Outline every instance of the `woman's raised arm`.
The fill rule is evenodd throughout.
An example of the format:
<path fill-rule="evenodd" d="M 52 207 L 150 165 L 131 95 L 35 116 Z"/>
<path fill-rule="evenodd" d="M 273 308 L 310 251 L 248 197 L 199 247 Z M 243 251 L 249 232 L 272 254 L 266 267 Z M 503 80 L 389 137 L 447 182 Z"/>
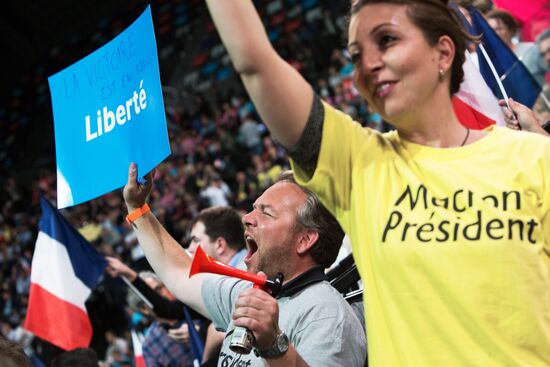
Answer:
<path fill-rule="evenodd" d="M 267 126 L 274 138 L 287 148 L 293 147 L 298 141 L 301 136 L 307 121 L 313 103 L 313 91 L 311 87 L 299 73 L 276 53 L 269 40 L 260 18 L 254 6 L 250 0 L 207 0 L 207 4 L 214 22 L 236 70 L 241 77 L 247 91 L 263 121 Z"/>

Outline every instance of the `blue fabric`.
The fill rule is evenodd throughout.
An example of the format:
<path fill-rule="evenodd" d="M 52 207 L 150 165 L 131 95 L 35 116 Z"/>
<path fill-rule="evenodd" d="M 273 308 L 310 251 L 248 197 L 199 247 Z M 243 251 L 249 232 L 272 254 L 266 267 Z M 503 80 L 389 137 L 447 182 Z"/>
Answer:
<path fill-rule="evenodd" d="M 480 13 L 471 5 L 466 8 L 470 13 L 472 21 L 472 27 L 475 33 L 481 36 L 481 41 L 501 80 L 505 90 L 509 97 L 529 107 L 533 106 L 541 90 L 540 86 L 522 62 L 518 59 L 514 53 L 502 40 L 494 31 Z M 484 79 L 497 97 L 503 98 L 500 90 L 487 61 L 478 45 L 477 53 L 479 58 L 480 71 Z"/>
<path fill-rule="evenodd" d="M 39 225 L 39 230 L 66 247 L 75 274 L 87 287 L 91 289 L 95 288 L 101 277 L 107 264 L 105 258 L 96 250 L 90 244 L 46 199 L 41 197 L 41 207 L 42 215 Z"/>
<path fill-rule="evenodd" d="M 239 267 L 239 266 L 243 260 L 247 252 L 246 248 L 243 248 L 232 257 L 228 264 L 229 265 L 233 267 Z"/>
<path fill-rule="evenodd" d="M 200 362 L 202 361 L 202 357 L 204 350 L 204 345 L 196 329 L 195 330 L 195 325 L 192 319 L 188 308 L 184 305 L 183 310 L 186 324 L 187 323 L 190 336 L 190 342 L 192 350 L 196 360 Z"/>

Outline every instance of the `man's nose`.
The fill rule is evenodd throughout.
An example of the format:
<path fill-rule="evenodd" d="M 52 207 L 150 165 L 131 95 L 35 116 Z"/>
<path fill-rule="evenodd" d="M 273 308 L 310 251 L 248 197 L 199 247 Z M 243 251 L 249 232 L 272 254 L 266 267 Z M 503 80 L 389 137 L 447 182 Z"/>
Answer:
<path fill-rule="evenodd" d="M 255 225 L 256 221 L 255 222 L 254 210 L 248 213 L 243 216 L 242 221 L 245 227 L 247 227 Z"/>

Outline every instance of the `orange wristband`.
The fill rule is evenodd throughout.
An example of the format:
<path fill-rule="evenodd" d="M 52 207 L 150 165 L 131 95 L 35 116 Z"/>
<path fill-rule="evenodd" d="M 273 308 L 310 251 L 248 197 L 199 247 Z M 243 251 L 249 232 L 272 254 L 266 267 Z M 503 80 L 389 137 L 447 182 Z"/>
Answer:
<path fill-rule="evenodd" d="M 126 216 L 126 220 L 130 225 L 136 220 L 145 214 L 151 211 L 150 207 L 146 202 L 143 206 L 134 210 Z"/>

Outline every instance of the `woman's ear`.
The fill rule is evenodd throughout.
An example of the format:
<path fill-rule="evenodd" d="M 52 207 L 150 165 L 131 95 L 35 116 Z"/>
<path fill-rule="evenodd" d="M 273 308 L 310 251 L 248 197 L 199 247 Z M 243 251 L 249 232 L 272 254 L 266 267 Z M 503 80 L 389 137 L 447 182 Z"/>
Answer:
<path fill-rule="evenodd" d="M 439 39 L 437 46 L 439 53 L 439 69 L 442 70 L 446 74 L 451 69 L 455 54 L 456 50 L 454 43 L 450 37 L 446 35 L 442 35 Z"/>

